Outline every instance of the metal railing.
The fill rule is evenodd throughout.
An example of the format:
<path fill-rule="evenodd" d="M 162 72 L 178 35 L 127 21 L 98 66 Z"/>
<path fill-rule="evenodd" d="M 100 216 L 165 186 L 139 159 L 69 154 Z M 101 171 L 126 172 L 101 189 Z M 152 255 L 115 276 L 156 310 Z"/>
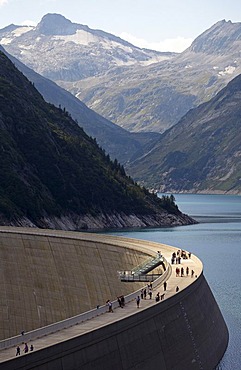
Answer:
<path fill-rule="evenodd" d="M 155 280 L 163 274 L 143 274 L 121 274 L 119 277 L 122 282 L 151 282 Z"/>
<path fill-rule="evenodd" d="M 167 262 L 163 256 L 159 255 L 157 256 L 158 257 L 150 258 L 130 271 L 118 271 L 119 279 L 124 282 L 139 282 L 152 281 L 160 276 L 166 269 Z M 161 273 L 151 274 L 147 274 L 151 271 L 158 267 L 158 266 L 162 266 L 162 271 Z"/>

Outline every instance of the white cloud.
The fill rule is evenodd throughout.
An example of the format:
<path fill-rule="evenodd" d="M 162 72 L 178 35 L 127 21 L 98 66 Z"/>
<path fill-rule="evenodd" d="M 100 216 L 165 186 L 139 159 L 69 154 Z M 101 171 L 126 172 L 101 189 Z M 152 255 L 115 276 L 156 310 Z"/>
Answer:
<path fill-rule="evenodd" d="M 167 39 L 162 41 L 156 42 L 149 42 L 144 39 L 135 37 L 135 36 L 125 32 L 123 32 L 118 36 L 138 47 L 143 48 L 151 49 L 164 52 L 168 51 L 171 52 L 181 52 L 191 45 L 193 39 L 190 38 L 186 39 L 183 37 L 178 36 L 177 38 L 173 39 Z"/>
<path fill-rule="evenodd" d="M 21 25 L 24 26 L 36 26 L 37 24 L 37 23 L 31 20 L 26 20 L 22 22 Z"/>
<path fill-rule="evenodd" d="M 8 3 L 8 0 L 0 0 L 0 7 Z"/>

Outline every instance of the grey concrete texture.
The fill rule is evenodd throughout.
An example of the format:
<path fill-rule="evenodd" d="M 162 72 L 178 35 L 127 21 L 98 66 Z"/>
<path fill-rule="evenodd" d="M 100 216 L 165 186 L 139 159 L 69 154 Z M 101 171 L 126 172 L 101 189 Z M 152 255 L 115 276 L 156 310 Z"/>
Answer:
<path fill-rule="evenodd" d="M 131 285 L 121 283 L 117 274 L 117 270 L 130 269 L 150 258 L 151 252 L 132 249 L 119 245 L 113 245 L 103 238 L 102 242 L 88 241 L 81 239 L 75 239 L 73 233 L 67 234 L 73 237 L 67 238 L 57 236 L 51 236 L 51 232 L 46 235 L 8 233 L 0 232 L 0 277 L 1 281 L 0 330 L 0 340 L 19 334 L 22 330 L 27 331 L 53 323 L 92 309 L 105 303 L 107 299 L 116 299 L 117 295 L 127 294 L 137 289 L 144 284 L 138 283 Z"/>

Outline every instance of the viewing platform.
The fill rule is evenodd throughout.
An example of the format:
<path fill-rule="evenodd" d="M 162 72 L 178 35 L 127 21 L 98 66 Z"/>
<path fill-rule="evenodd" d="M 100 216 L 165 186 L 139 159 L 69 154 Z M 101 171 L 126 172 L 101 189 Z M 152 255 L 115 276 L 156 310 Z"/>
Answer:
<path fill-rule="evenodd" d="M 143 263 L 138 266 L 130 271 L 119 271 L 118 273 L 119 277 L 122 282 L 151 282 L 155 280 L 165 272 L 167 268 L 168 264 L 164 257 L 163 257 L 159 251 L 158 250 L 156 258 L 154 257 L 150 258 Z M 148 273 L 155 270 L 160 266 L 163 268 L 160 268 L 158 272 L 150 274 Z"/>

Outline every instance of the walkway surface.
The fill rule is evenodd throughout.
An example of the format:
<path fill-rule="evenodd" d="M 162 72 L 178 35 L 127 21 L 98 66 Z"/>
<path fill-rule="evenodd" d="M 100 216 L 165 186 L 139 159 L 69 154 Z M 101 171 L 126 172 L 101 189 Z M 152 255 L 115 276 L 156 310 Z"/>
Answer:
<path fill-rule="evenodd" d="M 196 257 L 192 255 L 190 259 L 181 259 L 181 264 L 171 264 L 172 270 L 171 275 L 167 281 L 167 290 L 164 292 L 163 284 L 153 289 L 152 299 L 147 298 L 146 300 L 141 300 L 139 309 L 137 307 L 136 302 L 132 301 L 126 304 L 124 308 L 117 307 L 113 313 L 106 313 L 84 322 L 50 335 L 40 338 L 28 343 L 29 345 L 34 344 L 34 352 L 50 346 L 64 341 L 71 338 L 82 335 L 88 332 L 104 326 L 116 321 L 135 314 L 138 311 L 147 309 L 152 306 L 158 304 L 162 304 L 162 301 L 156 303 L 155 298 L 157 291 L 161 294 L 165 293 L 164 300 L 165 300 L 176 294 L 176 287 L 179 286 L 179 292 L 189 285 L 195 280 L 196 276 L 199 276 L 203 267 L 201 261 Z M 150 249 L 156 252 L 161 249 L 161 252 L 168 262 L 171 263 L 171 257 L 173 252 L 179 249 L 162 244 L 156 244 L 156 248 L 152 245 Z M 0 363 L 15 357 L 16 352 L 15 348 L 0 350 Z M 184 276 L 176 277 L 176 267 L 183 267 L 185 272 Z M 31 355 L 31 351 L 27 354 L 23 354 L 23 343 L 20 344 L 21 352 L 21 356 L 27 356 Z M 186 269 L 187 265 L 189 269 L 189 276 L 186 276 Z M 191 278 L 191 270 L 194 270 L 194 276 Z M 127 283 L 123 282 L 123 284 L 130 284 L 132 283 Z M 142 244 L 146 244 L 144 240 Z"/>

